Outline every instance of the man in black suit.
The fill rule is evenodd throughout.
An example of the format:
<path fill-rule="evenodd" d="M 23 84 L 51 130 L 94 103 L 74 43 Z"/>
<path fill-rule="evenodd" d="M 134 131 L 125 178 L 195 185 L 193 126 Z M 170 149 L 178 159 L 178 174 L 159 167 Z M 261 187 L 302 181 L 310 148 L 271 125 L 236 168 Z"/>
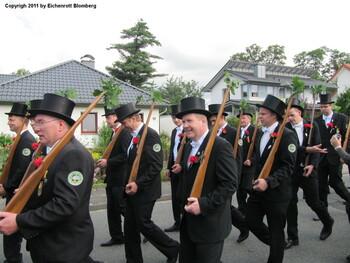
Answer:
<path fill-rule="evenodd" d="M 27 109 L 27 105 L 23 103 L 14 102 L 11 110 L 8 114 L 8 125 L 11 131 L 16 133 L 20 132 L 20 139 L 16 148 L 11 165 L 7 181 L 0 185 L 0 195 L 6 198 L 6 204 L 12 199 L 14 192 L 19 186 L 28 166 L 30 162 L 33 151 L 32 144 L 36 142 L 34 136 L 28 131 L 27 127 L 29 122 L 26 118 Z M 22 262 L 21 246 L 22 238 L 19 232 L 13 234 L 8 236 L 4 236 L 3 241 L 4 256 L 5 256 L 7 262 Z"/>
<path fill-rule="evenodd" d="M 178 187 L 181 174 L 176 174 L 172 172 L 172 167 L 175 163 L 180 145 L 183 138 L 183 132 L 182 120 L 177 118 L 175 116 L 180 110 L 180 105 L 171 105 L 171 115 L 173 123 L 177 126 L 173 129 L 171 135 L 171 142 L 169 152 L 170 150 L 168 161 L 167 168 L 165 176 L 171 180 L 171 185 L 172 207 L 174 220 L 174 224 L 168 228 L 163 231 L 167 232 L 171 232 L 179 230 L 181 215 L 181 199 L 180 188 Z"/>
<path fill-rule="evenodd" d="M 250 231 L 261 241 L 270 246 L 270 252 L 268 262 L 279 263 L 283 261 L 285 241 L 284 230 L 286 219 L 286 214 L 291 195 L 291 175 L 294 169 L 297 155 L 297 138 L 295 134 L 288 129 L 284 129 L 277 152 L 275 154 L 271 169 L 267 178 L 265 179 L 259 177 L 261 171 L 266 162 L 277 137 L 282 135 L 278 132 L 280 126 L 278 121 L 282 119 L 286 105 L 280 100 L 272 95 L 268 95 L 263 104 L 258 104 L 259 110 L 259 119 L 263 127 L 262 134 L 256 141 L 254 154 L 250 160 L 245 161 L 245 165 L 257 164 L 253 186 L 253 190 L 248 200 L 246 215 L 245 219 Z M 266 214 L 266 217 L 268 226 L 264 223 L 263 219 Z"/>
<path fill-rule="evenodd" d="M 293 173 L 291 177 L 292 187 L 292 197 L 287 212 L 287 236 L 286 247 L 287 249 L 299 244 L 298 231 L 298 210 L 297 206 L 298 198 L 297 194 L 300 186 L 302 188 L 306 202 L 309 206 L 318 216 L 323 224 L 323 228 L 320 235 L 320 239 L 324 240 L 330 236 L 332 232 L 332 227 L 334 222 L 333 218 L 329 215 L 327 208 L 319 198 L 318 187 L 317 171 L 319 159 L 319 153 L 326 153 L 326 149 L 321 149 L 320 138 L 318 126 L 315 122 L 311 125 L 310 121 L 306 121 L 302 118 L 304 110 L 298 99 L 294 98 L 292 106 L 288 114 L 288 122 L 285 126 L 290 129 L 298 136 L 297 157 L 296 165 Z M 308 157 L 308 163 L 306 163 L 307 155 Z M 309 145 L 310 136 L 312 137 Z"/>
<path fill-rule="evenodd" d="M 237 181 L 236 164 L 234 160 L 232 146 L 225 140 L 219 137 L 215 139 L 211 154 L 209 159 L 202 190 L 199 198 L 191 196 L 191 192 L 205 149 L 207 146 L 210 135 L 208 127 L 208 119 L 211 115 L 210 111 L 205 110 L 205 104 L 204 100 L 200 98 L 191 97 L 181 100 L 181 112 L 175 116 L 182 119 L 184 130 L 191 141 L 186 143 L 184 153 L 184 157 L 181 165 L 176 165 L 176 169 L 182 170 L 183 174 L 181 184 L 183 191 L 183 201 L 184 213 L 180 228 L 180 263 L 192 263 L 196 262 L 207 263 L 219 263 L 223 249 L 224 240 L 229 234 L 231 230 L 231 224 L 230 205 L 232 194 L 236 191 L 237 185 Z"/>
<path fill-rule="evenodd" d="M 167 263 L 175 263 L 178 257 L 179 243 L 166 235 L 151 219 L 153 208 L 156 200 L 161 197 L 161 184 L 160 175 L 163 165 L 163 153 L 160 138 L 157 132 L 151 128 L 147 126 L 147 133 L 142 151 L 137 174 L 136 181 L 127 182 L 126 187 L 126 200 L 127 204 L 126 208 L 124 224 L 125 238 L 125 249 L 126 259 L 128 263 L 136 263 L 143 262 L 142 253 L 140 243 L 140 231 L 144 237 L 162 253 L 167 257 Z M 132 136 L 127 152 L 128 156 L 127 164 L 128 170 L 128 175 L 130 176 L 135 159 L 145 126 L 141 121 L 139 114 L 140 110 L 135 108 L 134 103 L 130 103 L 117 108 L 115 111 L 118 118 L 115 122 L 120 122 Z M 128 176 L 127 181 L 130 181 Z"/>
<path fill-rule="evenodd" d="M 102 159 L 98 160 L 97 164 L 99 168 L 106 168 L 106 176 L 105 180 L 106 185 L 107 207 L 107 215 L 109 231 L 111 239 L 106 242 L 101 244 L 101 246 L 111 246 L 117 244 L 124 244 L 125 240 L 122 228 L 122 220 L 121 216 L 124 216 L 126 204 L 124 196 L 125 184 L 127 173 L 127 156 L 126 152 L 131 139 L 130 133 L 123 129 L 120 133 L 108 159 Z M 106 106 L 104 115 L 106 120 L 107 126 L 113 130 L 110 141 L 111 141 L 122 124 L 114 122 L 117 118 L 114 109 L 108 109 Z"/>
<path fill-rule="evenodd" d="M 343 114 L 333 112 L 333 101 L 331 101 L 330 94 L 320 94 L 320 108 L 322 115 L 316 118 L 315 121 L 318 125 L 320 132 L 322 147 L 323 148 L 327 149 L 327 153 L 321 153 L 320 158 L 318 171 L 319 189 L 320 200 L 323 201 L 326 206 L 328 206 L 327 196 L 329 192 L 329 188 L 328 185 L 332 187 L 339 196 L 347 202 L 349 201 L 349 192 L 345 186 L 342 177 L 342 165 L 339 157 L 330 143 L 330 140 L 333 135 L 339 133 L 345 139 L 346 127 L 349 119 Z"/>
<path fill-rule="evenodd" d="M 236 141 L 237 128 L 231 126 L 227 123 L 226 119 L 227 113 L 224 111 L 219 121 L 219 128 L 217 132 L 217 136 L 223 138 L 229 142 L 232 146 L 234 148 L 236 142 L 238 148 L 237 149 L 237 155 L 235 160 L 237 169 L 237 177 L 238 183 L 240 180 L 240 176 L 242 164 L 242 147 L 243 143 L 242 140 Z M 244 216 L 235 206 L 231 204 L 231 214 L 232 224 L 241 232 L 236 242 L 242 242 L 249 237 L 249 231 L 245 224 Z M 209 111 L 213 114 L 210 118 L 211 125 L 213 126 L 217 118 L 217 115 L 220 108 L 221 104 L 209 104 Z"/>
<path fill-rule="evenodd" d="M 89 255 L 93 247 L 93 226 L 89 212 L 89 204 L 94 168 L 93 161 L 91 155 L 79 141 L 73 137 L 59 152 L 56 156 L 31 196 L 26 207 L 26 211 L 17 215 L 12 213 L 0 212 L 0 217 L 4 218 L 0 222 L 0 231 L 6 235 L 19 231 L 27 241 L 27 248 L 30 252 L 32 261 L 36 263 L 54 262 L 88 263 L 93 262 Z M 64 97 L 53 94 L 45 94 L 39 109 L 33 110 L 33 114 L 36 115 L 34 128 L 42 144 L 46 146 L 49 155 L 51 150 L 67 133 L 75 121 L 70 117 L 74 107 L 75 103 Z M 39 158 L 36 163 L 40 166 Z"/>
<path fill-rule="evenodd" d="M 241 123 L 241 131 L 240 138 L 243 142 L 242 151 L 242 165 L 239 185 L 238 186 L 237 195 L 238 209 L 241 213 L 245 214 L 246 209 L 247 205 L 247 201 L 248 193 L 250 192 L 253 179 L 254 179 L 254 165 L 250 166 L 247 166 L 243 164 L 247 157 L 248 152 L 251 144 L 253 135 L 256 126 L 251 125 L 252 114 L 247 112 L 243 112 Z M 240 118 L 240 114 L 238 114 L 236 118 Z"/>

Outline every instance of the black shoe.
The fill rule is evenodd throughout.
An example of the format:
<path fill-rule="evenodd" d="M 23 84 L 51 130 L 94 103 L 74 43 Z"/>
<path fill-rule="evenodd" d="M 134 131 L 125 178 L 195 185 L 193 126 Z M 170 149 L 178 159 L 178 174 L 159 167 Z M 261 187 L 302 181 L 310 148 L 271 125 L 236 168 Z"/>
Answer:
<path fill-rule="evenodd" d="M 178 242 L 177 245 L 174 249 L 176 249 L 176 252 L 175 256 L 172 257 L 168 257 L 166 263 L 173 263 L 177 262 L 178 254 L 179 256 L 180 245 Z"/>
<path fill-rule="evenodd" d="M 149 242 L 147 241 L 149 240 L 145 237 L 144 237 L 142 242 L 145 243 Z"/>
<path fill-rule="evenodd" d="M 167 258 L 167 259 L 166 263 L 176 263 L 177 261 L 177 256 L 174 258 Z"/>
<path fill-rule="evenodd" d="M 350 256 L 349 254 L 346 258 L 348 263 L 350 263 Z"/>
<path fill-rule="evenodd" d="M 328 225 L 324 225 L 324 226 L 321 231 L 320 236 L 320 240 L 324 240 L 328 238 L 331 234 L 332 232 L 332 228 L 334 223 L 334 219 L 332 217 L 331 219 L 331 223 Z"/>
<path fill-rule="evenodd" d="M 240 234 L 237 240 L 238 243 L 242 242 L 248 238 L 249 234 L 249 230 L 242 230 L 240 233 Z"/>
<path fill-rule="evenodd" d="M 124 244 L 125 242 L 125 240 L 124 235 L 122 238 L 118 239 L 113 238 L 109 240 L 110 241 L 101 244 L 102 247 L 107 247 L 120 244 Z"/>
<path fill-rule="evenodd" d="M 168 228 L 164 229 L 164 232 L 174 232 L 179 231 L 179 227 L 178 226 L 174 224 L 174 225 Z"/>
<path fill-rule="evenodd" d="M 313 216 L 313 221 L 320 221 L 320 218 L 316 216 L 314 218 Z"/>
<path fill-rule="evenodd" d="M 297 239 L 293 240 L 291 239 L 287 239 L 287 241 L 285 243 L 285 249 L 288 249 L 292 247 L 293 246 L 299 245 L 299 240 Z"/>

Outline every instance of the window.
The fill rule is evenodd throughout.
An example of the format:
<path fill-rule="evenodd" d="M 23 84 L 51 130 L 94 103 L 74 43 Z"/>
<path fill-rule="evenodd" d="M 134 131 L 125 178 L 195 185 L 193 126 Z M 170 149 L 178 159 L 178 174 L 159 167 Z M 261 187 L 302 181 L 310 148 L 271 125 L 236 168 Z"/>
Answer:
<path fill-rule="evenodd" d="M 247 84 L 243 84 L 242 87 L 242 97 L 244 98 L 248 98 L 248 85 Z"/>
<path fill-rule="evenodd" d="M 96 112 L 94 113 L 89 113 L 89 114 L 83 121 L 81 125 L 81 133 L 84 134 L 84 133 L 91 134 L 96 134 L 98 133 L 97 118 L 97 114 Z M 84 112 L 80 113 L 83 114 L 83 113 Z"/>
<path fill-rule="evenodd" d="M 256 98 L 258 97 L 258 86 L 256 85 L 251 85 L 251 97 Z"/>
<path fill-rule="evenodd" d="M 260 98 L 266 98 L 267 94 L 267 87 L 265 86 L 259 86 L 259 91 L 258 89 L 259 97 Z"/>

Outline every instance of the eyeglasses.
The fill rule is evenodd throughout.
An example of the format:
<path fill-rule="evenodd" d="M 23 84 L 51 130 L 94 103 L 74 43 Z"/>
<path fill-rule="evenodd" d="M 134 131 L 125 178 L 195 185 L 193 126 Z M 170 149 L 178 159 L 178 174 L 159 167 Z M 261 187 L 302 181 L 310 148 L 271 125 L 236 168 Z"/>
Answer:
<path fill-rule="evenodd" d="M 58 119 L 52 119 L 54 120 L 46 121 L 42 121 L 36 122 L 32 125 L 34 128 L 38 126 L 41 128 L 47 124 L 47 123 L 55 121 L 58 121 Z"/>

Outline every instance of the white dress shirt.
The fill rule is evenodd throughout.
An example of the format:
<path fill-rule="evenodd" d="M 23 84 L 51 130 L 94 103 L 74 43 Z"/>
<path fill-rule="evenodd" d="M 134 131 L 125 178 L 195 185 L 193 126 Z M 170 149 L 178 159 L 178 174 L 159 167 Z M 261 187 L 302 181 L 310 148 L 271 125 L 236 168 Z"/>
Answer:
<path fill-rule="evenodd" d="M 175 128 L 176 130 L 176 132 L 174 142 L 173 152 L 174 160 L 176 160 L 178 152 L 178 146 L 180 142 L 181 137 L 180 139 L 179 133 L 180 134 L 181 132 L 182 134 L 183 128 L 182 124 L 181 126 Z"/>
<path fill-rule="evenodd" d="M 141 124 L 136 130 L 131 133 L 131 134 L 133 137 L 130 142 L 130 144 L 127 150 L 127 156 L 129 156 L 129 152 L 133 147 L 134 143 L 133 145 L 133 138 L 137 137 L 139 132 L 143 126 L 144 125 L 142 122 Z"/>
<path fill-rule="evenodd" d="M 269 127 L 264 127 L 262 128 L 263 134 L 260 141 L 260 156 L 261 156 L 270 138 L 270 134 L 274 132 L 275 128 L 278 126 L 278 122 L 276 122 Z"/>
<path fill-rule="evenodd" d="M 191 151 L 189 156 L 196 156 L 197 153 L 202 143 L 207 135 L 209 131 L 208 129 L 201 138 L 196 142 L 193 141 L 190 143 L 192 147 Z M 187 161 L 187 166 L 189 167 L 190 165 L 189 158 Z"/>

